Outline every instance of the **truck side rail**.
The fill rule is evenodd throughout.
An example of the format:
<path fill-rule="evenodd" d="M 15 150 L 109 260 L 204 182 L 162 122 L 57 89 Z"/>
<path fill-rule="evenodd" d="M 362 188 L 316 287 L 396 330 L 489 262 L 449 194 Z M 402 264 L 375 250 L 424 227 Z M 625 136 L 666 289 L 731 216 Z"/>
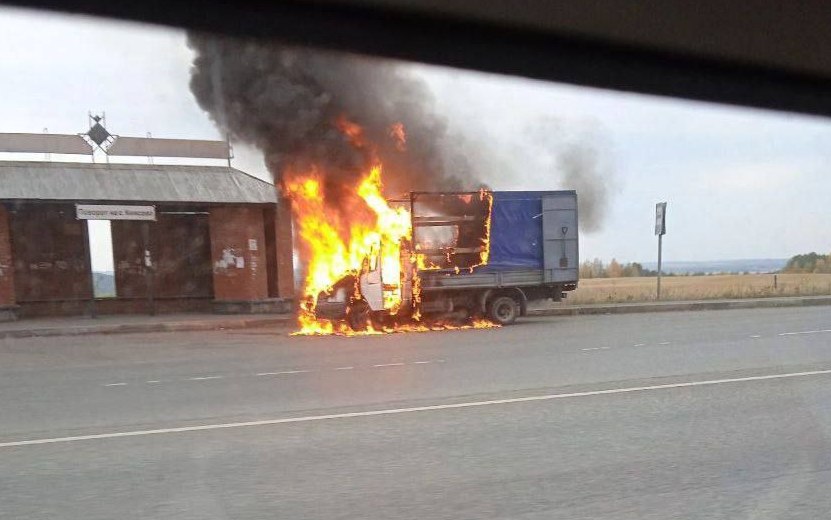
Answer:
<path fill-rule="evenodd" d="M 421 290 L 426 291 L 433 291 L 451 289 L 473 289 L 511 287 L 537 286 L 546 285 L 544 269 L 515 269 L 503 271 L 475 271 L 471 273 L 461 272 L 457 274 L 453 271 L 443 270 L 439 271 L 427 270 L 418 271 L 421 281 Z"/>

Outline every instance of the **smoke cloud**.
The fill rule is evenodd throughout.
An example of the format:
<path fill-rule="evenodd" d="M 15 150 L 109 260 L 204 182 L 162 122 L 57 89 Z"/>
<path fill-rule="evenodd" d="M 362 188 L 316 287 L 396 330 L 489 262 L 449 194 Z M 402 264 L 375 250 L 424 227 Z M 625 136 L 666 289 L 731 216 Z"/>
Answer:
<path fill-rule="evenodd" d="M 445 119 L 435 111 L 431 92 L 422 81 L 407 74 L 392 62 L 349 55 L 286 47 L 266 42 L 240 40 L 199 34 L 188 34 L 188 44 L 195 51 L 190 86 L 197 101 L 219 127 L 235 140 L 255 145 L 264 153 L 266 164 L 278 183 L 287 172 L 305 173 L 314 165 L 323 173 L 326 195 L 337 200 L 344 186 L 352 186 L 376 157 L 383 163 L 386 192 L 392 195 L 412 191 L 475 189 L 480 184 L 467 168 L 455 169 L 452 174 L 444 169 L 453 148 Z M 361 126 L 362 134 L 351 139 L 342 130 L 347 121 Z M 407 142 L 403 143 L 399 123 L 403 124 Z"/>
<path fill-rule="evenodd" d="M 609 201 L 610 189 L 609 176 L 604 174 L 597 151 L 589 144 L 576 144 L 562 151 L 559 161 L 563 185 L 577 191 L 581 225 L 584 231 L 591 232 L 600 230 L 605 219 Z"/>
<path fill-rule="evenodd" d="M 543 169 L 555 176 L 561 189 L 577 190 L 580 226 L 581 230 L 589 233 L 601 230 L 607 214 L 612 193 L 615 186 L 613 172 L 609 166 L 607 156 L 601 152 L 603 142 L 596 126 L 592 124 L 571 122 L 567 124 L 551 117 L 545 117 L 529 127 L 526 133 L 526 145 L 530 153 L 539 160 Z"/>
<path fill-rule="evenodd" d="M 280 45 L 275 43 L 237 39 L 190 33 L 187 42 L 196 54 L 192 66 L 190 87 L 199 105 L 208 113 L 218 127 L 236 141 L 256 146 L 263 152 L 267 166 L 278 184 L 285 174 L 306 173 L 315 165 L 322 174 L 326 198 L 346 217 L 354 208 L 351 190 L 376 159 L 383 162 L 386 194 L 394 196 L 410 191 L 474 190 L 486 185 L 483 181 L 492 180 L 502 188 L 513 188 L 505 183 L 527 184 L 514 176 L 556 178 L 558 188 L 578 190 L 582 231 L 599 231 L 605 218 L 614 184 L 596 125 L 566 123 L 552 117 L 544 117 L 516 135 L 487 136 L 482 131 L 470 135 L 471 122 L 454 120 L 451 125 L 436 105 L 428 84 L 392 61 Z M 351 137 L 344 130 L 347 121 L 360 125 L 362 132 Z M 534 167 L 517 167 L 522 162 L 533 163 Z M 401 141 L 403 126 L 406 142 Z"/>

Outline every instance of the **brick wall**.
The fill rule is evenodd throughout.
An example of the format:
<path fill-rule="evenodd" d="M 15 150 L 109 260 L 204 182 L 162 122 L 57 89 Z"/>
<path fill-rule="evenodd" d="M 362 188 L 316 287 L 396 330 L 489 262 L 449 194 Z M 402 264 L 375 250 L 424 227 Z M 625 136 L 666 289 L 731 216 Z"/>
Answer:
<path fill-rule="evenodd" d="M 220 206 L 211 209 L 209 218 L 213 274 L 214 296 L 217 301 L 253 301 L 265 299 L 269 297 L 265 238 L 263 216 L 263 208 L 258 206 Z"/>
<path fill-rule="evenodd" d="M 9 222 L 9 214 L 5 206 L 0 204 L 0 306 L 14 305 L 16 300 L 15 296 L 14 275 L 14 266 L 11 247 L 11 234 Z"/>
<path fill-rule="evenodd" d="M 171 297 L 211 297 L 213 293 L 213 282 L 208 219 L 206 215 L 171 215 L 159 214 L 157 222 L 115 221 L 111 222 L 117 295 L 121 298 L 147 297 L 147 280 L 145 276 L 143 227 L 148 226 L 149 248 L 154 269 L 153 277 L 154 296 L 158 298 Z"/>
<path fill-rule="evenodd" d="M 75 219 L 74 205 L 46 204 L 30 204 L 16 209 L 11 215 L 11 233 L 14 264 L 15 293 L 17 302 L 58 300 L 87 299 L 91 297 L 90 274 L 85 252 L 86 236 L 84 232 L 84 222 Z"/>

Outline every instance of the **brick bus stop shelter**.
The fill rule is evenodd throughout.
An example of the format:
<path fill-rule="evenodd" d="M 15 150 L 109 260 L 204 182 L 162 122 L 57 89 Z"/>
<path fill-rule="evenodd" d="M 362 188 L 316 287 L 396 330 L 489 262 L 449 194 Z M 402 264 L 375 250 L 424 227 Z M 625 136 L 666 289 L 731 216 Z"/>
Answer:
<path fill-rule="evenodd" d="M 293 294 L 291 215 L 287 204 L 281 203 L 274 185 L 230 166 L 230 148 L 226 142 L 114 137 L 108 135 L 107 162 L 0 161 L 0 320 L 44 316 L 186 312 L 251 313 L 290 311 Z M 94 298 L 87 218 L 110 220 L 116 295 L 109 298 Z M 27 153 L 64 153 L 93 155 L 95 144 L 88 135 L 0 134 L 0 152 Z M 229 165 L 211 166 L 152 164 L 152 157 L 220 158 L 223 154 Z M 109 163 L 109 156 L 148 156 L 147 164 Z"/>

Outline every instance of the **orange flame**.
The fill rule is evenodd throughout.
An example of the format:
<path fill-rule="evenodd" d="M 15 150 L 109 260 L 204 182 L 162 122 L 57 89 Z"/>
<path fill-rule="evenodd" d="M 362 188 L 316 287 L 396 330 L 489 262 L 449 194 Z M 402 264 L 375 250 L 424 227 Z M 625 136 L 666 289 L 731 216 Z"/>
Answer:
<path fill-rule="evenodd" d="M 391 125 L 389 129 L 389 134 L 391 138 L 395 141 L 395 145 L 397 150 L 402 152 L 406 151 L 406 133 L 403 123 L 398 122 Z"/>
<path fill-rule="evenodd" d="M 302 173 L 286 172 L 283 179 L 284 193 L 291 199 L 296 232 L 300 242 L 300 255 L 306 262 L 306 272 L 298 320 L 300 328 L 295 334 L 312 335 L 359 335 L 438 330 L 496 327 L 490 321 L 478 320 L 468 325 L 420 323 L 421 282 L 417 271 L 439 267 L 428 264 L 425 255 L 412 251 L 405 255 L 401 248 L 412 239 L 412 224 L 410 211 L 402 206 L 393 206 L 383 197 L 382 166 L 378 162 L 346 193 L 338 193 L 338 201 L 328 200 L 324 183 L 325 173 L 316 166 Z M 370 324 L 364 331 L 354 331 L 342 320 L 335 321 L 319 318 L 316 314 L 319 295 L 332 295 L 336 285 L 350 275 L 357 277 L 380 264 L 383 309 L 386 314 L 396 317 L 405 301 L 410 301 L 410 321 L 393 325 Z M 355 147 L 372 149 L 359 125 L 342 116 L 335 123 Z M 358 284 L 353 288 L 344 289 L 340 284 L 337 290 L 347 292 L 337 296 L 351 300 L 362 296 Z M 403 124 L 397 123 L 391 129 L 391 135 L 403 145 L 406 141 Z M 490 224 L 488 214 L 486 243 L 481 262 L 486 264 Z M 406 280 L 410 282 L 411 294 L 404 294 Z M 492 204 L 492 195 L 484 190 L 480 197 L 487 197 Z"/>
<path fill-rule="evenodd" d="M 348 230 L 346 241 L 339 232 L 341 216 L 327 205 L 321 189 L 320 176 L 316 169 L 306 174 L 295 177 L 289 176 L 285 185 L 287 193 L 291 198 L 299 235 L 308 253 L 307 273 L 303 291 L 304 303 L 301 309 L 301 327 L 320 333 L 333 333 L 333 324 L 315 319 L 314 314 L 318 295 L 328 291 L 346 275 L 359 273 L 365 260 L 380 254 L 381 270 L 384 275 L 384 305 L 394 315 L 401 303 L 401 273 L 400 246 L 401 240 L 410 236 L 410 213 L 404 208 L 391 208 L 382 195 L 381 166 L 374 166 L 357 187 L 356 191 L 365 206 L 374 213 L 374 220 L 362 221 L 356 217 L 354 222 L 347 223 Z"/>
<path fill-rule="evenodd" d="M 309 174 L 295 179 L 288 179 L 285 185 L 286 192 L 292 200 L 293 210 L 297 216 L 298 232 L 302 240 L 312 251 L 309 260 L 304 290 L 304 300 L 303 309 L 310 312 L 314 310 L 317 296 L 320 292 L 330 288 L 339 278 L 352 269 L 347 252 L 347 246 L 342 239 L 335 224 L 338 220 L 337 215 L 332 215 L 325 203 L 321 190 L 319 175 L 314 168 Z"/>
<path fill-rule="evenodd" d="M 486 201 L 488 205 L 485 220 L 485 235 L 482 240 L 482 250 L 480 253 L 480 263 L 477 265 L 487 265 L 490 254 L 490 246 L 491 224 L 493 204 L 493 192 L 484 189 L 480 189 L 480 200 Z"/>
<path fill-rule="evenodd" d="M 342 115 L 335 122 L 336 127 L 348 138 L 351 144 L 357 148 L 364 148 L 367 144 L 364 134 L 363 128 L 346 117 Z"/>
<path fill-rule="evenodd" d="M 403 207 L 391 208 L 382 194 L 381 171 L 380 165 L 371 169 L 369 175 L 362 181 L 357 190 L 358 194 L 377 215 L 375 232 L 366 237 L 380 245 L 380 254 L 384 304 L 384 308 L 389 310 L 391 314 L 397 314 L 402 301 L 402 289 L 401 240 L 411 238 L 411 223 L 410 212 Z"/>
<path fill-rule="evenodd" d="M 482 319 L 477 319 L 468 324 L 435 323 L 431 324 L 423 323 L 408 323 L 391 327 L 384 327 L 380 329 L 375 329 L 370 326 L 367 330 L 361 331 L 354 331 L 345 324 L 340 324 L 335 327 L 325 327 L 318 329 L 302 329 L 290 335 L 322 335 L 354 336 L 377 335 L 399 333 L 422 332 L 457 330 L 484 329 L 500 328 L 501 325 Z M 327 323 L 332 324 L 327 320 L 320 320 Z"/>

